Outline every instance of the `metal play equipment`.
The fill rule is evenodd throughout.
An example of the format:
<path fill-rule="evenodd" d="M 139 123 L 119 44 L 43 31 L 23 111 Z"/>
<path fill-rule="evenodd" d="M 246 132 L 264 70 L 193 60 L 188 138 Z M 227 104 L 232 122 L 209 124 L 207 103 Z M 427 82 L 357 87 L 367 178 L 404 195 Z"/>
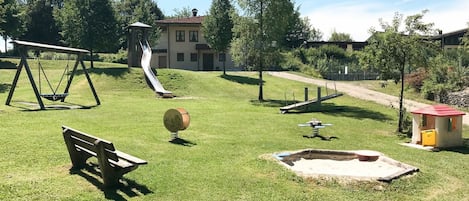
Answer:
<path fill-rule="evenodd" d="M 189 114 L 185 109 L 181 108 L 176 108 L 178 109 L 170 109 L 165 112 L 163 122 L 164 120 L 164 125 L 171 133 L 172 140 L 177 139 L 179 138 L 178 133 L 178 131 L 184 130 L 188 128 L 190 123 L 190 118 Z"/>
<path fill-rule="evenodd" d="M 308 110 L 311 106 L 317 105 L 320 106 L 322 101 L 324 101 L 338 97 L 342 96 L 343 94 L 342 93 L 338 93 L 336 89 L 333 94 L 328 94 L 327 87 L 327 82 L 326 84 L 326 96 L 321 96 L 321 87 L 317 87 L 317 97 L 318 98 L 309 100 L 308 97 L 308 88 L 305 88 L 305 101 L 288 105 L 285 106 L 280 108 L 280 112 L 283 114 L 287 113 L 292 110 L 297 110 L 304 111 Z"/>
<path fill-rule="evenodd" d="M 327 126 L 332 126 L 332 124 L 325 124 L 323 123 L 319 120 L 313 118 L 312 120 L 305 123 L 299 124 L 298 125 L 298 126 L 303 127 L 311 127 L 312 129 L 312 134 L 310 135 L 303 135 L 303 137 L 308 138 L 313 138 L 318 137 L 322 139 L 323 140 L 329 140 L 337 137 L 332 136 L 328 137 L 322 136 L 319 134 L 319 129 L 325 128 Z"/>
<path fill-rule="evenodd" d="M 41 110 L 45 110 L 45 107 L 41 97 L 54 101 L 59 101 L 64 102 L 68 94 L 72 81 L 77 70 L 79 64 L 81 65 L 83 72 L 87 79 L 88 83 L 96 101 L 97 105 L 100 105 L 100 101 L 84 63 L 83 60 L 84 55 L 89 53 L 88 50 L 52 45 L 31 42 L 15 40 L 11 42 L 19 49 L 19 51 L 21 58 L 20 64 L 18 66 L 17 71 L 15 76 L 8 96 L 5 104 L 10 105 L 19 77 L 23 68 L 25 69 Z M 72 70 L 68 76 L 68 81 L 63 93 L 58 93 L 58 86 L 54 89 L 48 79 L 43 69 L 41 63 L 39 62 L 39 71 L 42 71 L 52 91 L 52 94 L 43 94 L 38 88 L 32 74 L 30 66 L 28 63 L 28 58 L 27 54 L 29 50 L 42 51 L 54 52 L 61 53 L 72 54 L 76 55 L 76 60 Z M 68 72 L 68 61 L 65 69 L 60 82 L 59 81 L 59 85 Z"/>
<path fill-rule="evenodd" d="M 149 33 L 151 26 L 140 22 L 136 22 L 128 26 L 128 67 L 134 67 L 141 66 L 149 83 L 154 90 L 157 94 L 164 98 L 172 98 L 173 96 L 172 92 L 165 90 L 163 86 L 159 81 L 156 76 L 153 72 L 151 66 L 152 50 L 148 40 Z"/>

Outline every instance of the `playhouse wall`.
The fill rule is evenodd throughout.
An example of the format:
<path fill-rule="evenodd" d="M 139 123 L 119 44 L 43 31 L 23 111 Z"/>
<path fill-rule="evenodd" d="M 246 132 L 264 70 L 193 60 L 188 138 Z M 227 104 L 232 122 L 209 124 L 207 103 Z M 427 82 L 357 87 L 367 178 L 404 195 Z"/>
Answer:
<path fill-rule="evenodd" d="M 453 118 L 456 122 L 456 128 L 451 131 L 448 131 L 448 118 L 452 118 L 450 117 L 437 117 L 435 123 L 435 128 L 437 133 L 436 136 L 436 147 L 443 147 L 441 148 L 448 147 L 461 146 L 462 144 L 462 116 L 458 116 Z"/>
<path fill-rule="evenodd" d="M 415 144 L 419 144 L 421 141 L 421 135 L 420 122 L 422 121 L 421 119 L 421 115 L 419 114 L 413 114 L 413 121 L 412 132 L 412 136 L 411 143 Z"/>

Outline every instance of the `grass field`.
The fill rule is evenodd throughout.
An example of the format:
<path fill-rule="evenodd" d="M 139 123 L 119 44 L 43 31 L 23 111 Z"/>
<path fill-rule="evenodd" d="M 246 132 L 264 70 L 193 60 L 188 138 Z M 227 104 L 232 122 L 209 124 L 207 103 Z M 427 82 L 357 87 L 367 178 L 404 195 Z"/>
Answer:
<path fill-rule="evenodd" d="M 97 107 L 83 74 L 79 73 L 74 80 L 65 104 L 91 106 L 87 109 L 36 111 L 30 104 L 37 103 L 25 72 L 21 76 L 11 106 L 0 104 L 0 155 L 0 200 L 264 200 L 468 200 L 469 184 L 469 144 L 462 148 L 437 152 L 429 152 L 405 147 L 398 144 L 409 140 L 395 134 L 398 112 L 387 107 L 345 96 L 324 102 L 322 111 L 311 113 L 279 114 L 279 107 L 284 105 L 286 94 L 303 94 L 304 87 L 315 88 L 298 82 L 281 79 L 265 75 L 264 96 L 265 102 L 257 101 L 258 91 L 257 74 L 229 72 L 225 77 L 219 72 L 197 72 L 163 69 L 158 71 L 158 77 L 165 87 L 179 97 L 172 99 L 160 99 L 147 87 L 142 70 L 113 64 L 97 63 L 96 68 L 89 71 L 102 104 Z M 297 150 L 306 148 L 350 150 L 367 149 L 379 151 L 392 158 L 421 169 L 415 176 L 398 179 L 389 184 L 372 182 L 343 184 L 336 180 L 323 180 L 303 179 L 273 161 L 261 159 L 261 155 L 288 150 Z M 115 189 L 104 189 L 98 176 L 88 171 L 73 173 L 69 171 L 71 164 L 61 133 L 61 125 L 66 125 L 114 142 L 117 149 L 144 159 L 150 163 L 124 176 L 126 186 Z M 187 146 L 169 143 L 170 134 L 163 126 L 163 115 L 166 109 L 183 107 L 190 113 L 191 121 L 189 128 L 180 132 L 180 137 L 188 141 Z M 315 118 L 334 125 L 321 130 L 321 134 L 335 136 L 339 139 L 329 141 L 302 138 L 302 135 L 311 133 L 310 129 L 296 126 Z M 15 73 L 15 69 L 0 69 L 0 101 L 6 100 L 11 82 Z M 65 62 L 45 62 L 50 80 L 55 84 L 62 74 Z M 469 139 L 469 128 L 465 126 L 464 139 Z M 61 103 L 45 101 L 46 106 Z M 37 69 L 32 71 L 37 78 Z"/>

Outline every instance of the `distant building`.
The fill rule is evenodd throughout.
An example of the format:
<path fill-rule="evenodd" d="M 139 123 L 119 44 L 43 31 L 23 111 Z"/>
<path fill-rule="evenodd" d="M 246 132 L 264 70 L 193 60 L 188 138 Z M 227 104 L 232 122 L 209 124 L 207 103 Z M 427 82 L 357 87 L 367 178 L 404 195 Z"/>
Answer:
<path fill-rule="evenodd" d="M 193 16 L 186 18 L 176 18 L 172 19 L 158 20 L 156 24 L 162 30 L 159 42 L 153 50 L 153 55 L 152 66 L 156 66 L 159 68 L 170 68 L 191 70 L 198 71 L 204 71 L 223 70 L 223 61 L 227 61 L 225 63 L 226 70 L 241 70 L 237 68 L 232 60 L 228 49 L 226 54 L 220 53 L 216 53 L 207 43 L 201 30 L 203 20 L 205 16 L 197 16 L 197 10 L 193 8 Z"/>
<path fill-rule="evenodd" d="M 431 37 L 431 39 L 436 41 L 440 41 L 441 47 L 444 49 L 454 49 L 459 47 L 461 43 L 462 39 L 467 32 L 469 30 L 466 28 L 464 29 L 458 30 L 456 31 L 445 33 L 440 32 L 440 34 L 435 36 Z"/>
<path fill-rule="evenodd" d="M 362 50 L 368 43 L 369 42 L 342 42 L 316 41 L 312 41 L 308 42 L 304 45 L 308 48 L 318 48 L 325 45 L 334 45 L 339 47 L 349 52 Z"/>

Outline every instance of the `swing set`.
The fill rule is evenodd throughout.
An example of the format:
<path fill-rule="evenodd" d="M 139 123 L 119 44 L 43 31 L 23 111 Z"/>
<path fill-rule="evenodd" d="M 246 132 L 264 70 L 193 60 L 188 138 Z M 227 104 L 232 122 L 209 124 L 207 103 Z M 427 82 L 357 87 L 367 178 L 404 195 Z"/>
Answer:
<path fill-rule="evenodd" d="M 100 105 L 100 101 L 98 97 L 92 82 L 83 61 L 83 56 L 90 52 L 87 50 L 51 45 L 15 40 L 11 42 L 18 47 L 21 58 L 20 64 L 18 66 L 7 100 L 5 104 L 10 105 L 11 100 L 23 67 L 25 69 L 41 110 L 45 110 L 45 107 L 41 97 L 51 101 L 59 101 L 64 102 L 69 93 L 69 89 L 79 64 L 80 64 L 96 101 L 97 105 Z M 54 88 L 45 71 L 41 63 L 38 54 L 36 59 L 38 64 L 38 80 L 39 90 L 35 82 L 29 63 L 28 65 L 27 54 L 28 50 L 34 50 L 38 52 L 43 51 L 47 51 L 68 54 L 67 64 L 59 81 L 56 87 Z M 52 93 L 42 93 L 42 80 L 41 75 L 47 83 Z M 71 54 L 76 55 L 76 61 L 71 72 L 69 64 Z M 67 84 L 63 92 L 64 93 L 59 93 L 60 86 L 66 76 Z"/>

